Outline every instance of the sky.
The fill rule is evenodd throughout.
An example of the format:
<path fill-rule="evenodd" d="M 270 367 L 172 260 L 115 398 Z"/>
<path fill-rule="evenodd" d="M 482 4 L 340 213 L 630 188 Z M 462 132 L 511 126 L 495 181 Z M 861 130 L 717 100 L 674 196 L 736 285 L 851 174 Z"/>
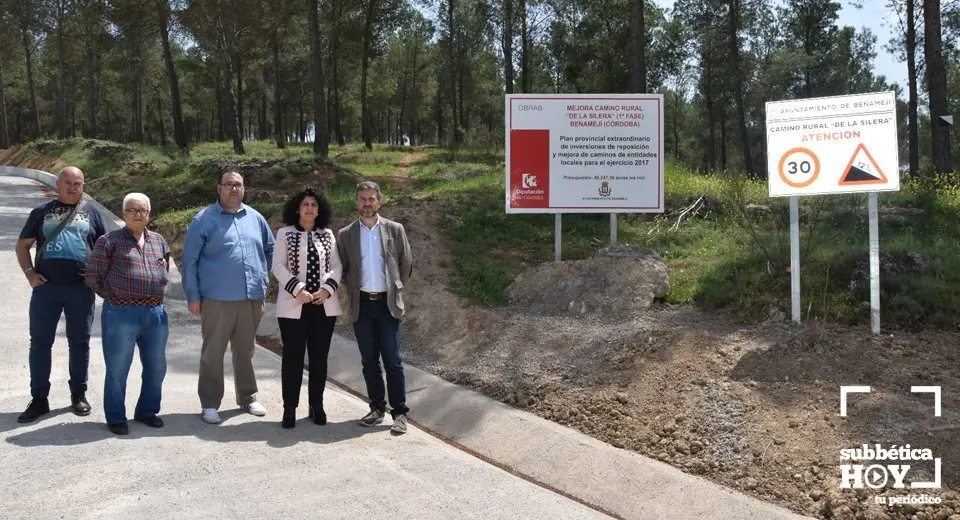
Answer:
<path fill-rule="evenodd" d="M 897 83 L 906 90 L 907 82 L 907 67 L 905 62 L 900 62 L 884 49 L 898 27 L 899 22 L 896 13 L 886 7 L 887 0 L 863 0 L 864 6 L 860 9 L 852 8 L 846 0 L 841 0 L 842 9 L 839 15 L 838 26 L 852 26 L 859 30 L 864 27 L 870 30 L 877 38 L 875 50 L 877 55 L 874 61 L 874 75 L 885 75 L 888 83 Z"/>
<path fill-rule="evenodd" d="M 837 0 L 842 6 L 837 24 L 839 26 L 851 26 L 859 30 L 865 27 L 871 31 L 877 38 L 875 49 L 877 55 L 874 61 L 874 75 L 885 75 L 888 83 L 897 83 L 905 89 L 907 84 L 906 62 L 899 62 L 884 49 L 898 25 L 897 14 L 885 6 L 888 0 L 862 0 L 863 7 L 858 9 L 850 5 L 850 0 Z M 653 0 L 659 5 L 666 8 L 672 8 L 675 0 Z"/>

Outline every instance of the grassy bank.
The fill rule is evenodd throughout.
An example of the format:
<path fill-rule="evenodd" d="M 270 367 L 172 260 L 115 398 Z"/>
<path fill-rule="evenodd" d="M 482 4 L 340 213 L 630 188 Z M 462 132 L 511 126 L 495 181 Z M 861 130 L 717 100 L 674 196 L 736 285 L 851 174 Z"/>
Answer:
<path fill-rule="evenodd" d="M 77 140 L 37 142 L 24 148 L 24 158 L 47 154 L 81 167 L 88 175 L 88 191 L 115 210 L 126 192 L 145 191 L 155 202 L 155 226 L 177 243 L 193 213 L 213 200 L 217 175 L 227 166 L 239 169 L 248 181 L 247 199 L 276 224 L 285 195 L 307 184 L 324 188 L 339 214 L 352 213 L 352 186 L 361 177 L 381 181 L 388 204 L 418 199 L 441 206 L 444 216 L 438 224 L 452 245 L 455 292 L 481 305 L 502 304 L 505 287 L 530 264 L 553 260 L 554 215 L 507 215 L 504 210 L 503 152 L 392 149 L 388 148 L 332 147 L 330 161 L 315 160 L 308 146 L 294 144 L 280 151 L 270 142 L 247 142 L 247 156 L 234 156 L 228 142 L 197 145 L 187 160 L 154 148 L 126 146 L 97 141 Z M 666 172 L 666 213 L 619 216 L 619 243 L 648 247 L 662 256 L 670 268 L 670 303 L 691 303 L 713 309 L 728 309 L 745 322 L 763 320 L 773 313 L 790 313 L 789 239 L 786 200 L 766 197 L 766 183 L 728 176 L 696 174 L 669 163 Z M 960 229 L 955 221 L 960 204 L 960 188 L 942 181 L 936 189 L 907 180 L 899 193 L 881 194 L 880 238 L 884 264 L 881 277 L 884 326 L 955 328 L 960 324 L 960 299 L 954 288 L 960 285 Z M 801 198 L 801 274 L 804 318 L 862 324 L 869 323 L 866 194 Z M 588 257 L 609 241 L 609 215 L 568 214 L 563 216 L 563 257 L 568 260 Z"/>

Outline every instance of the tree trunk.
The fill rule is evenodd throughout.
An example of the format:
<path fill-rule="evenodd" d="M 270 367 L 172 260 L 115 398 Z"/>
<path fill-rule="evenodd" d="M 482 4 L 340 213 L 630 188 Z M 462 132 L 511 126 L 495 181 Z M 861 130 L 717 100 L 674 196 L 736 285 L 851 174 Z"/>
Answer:
<path fill-rule="evenodd" d="M 338 68 L 339 58 L 335 55 L 332 60 L 333 72 L 332 94 L 334 98 L 333 103 L 334 115 L 332 121 L 338 145 L 342 147 L 346 144 L 342 124 L 342 109 L 340 93 L 340 82 Z"/>
<path fill-rule="evenodd" d="M 436 106 L 437 128 L 437 143 L 442 146 L 445 141 L 443 104 L 442 87 L 442 82 L 437 82 Z"/>
<path fill-rule="evenodd" d="M 530 39 L 528 23 L 527 0 L 520 0 L 520 13 L 522 17 L 521 24 L 521 66 L 522 92 L 527 93 L 531 92 L 530 79 L 530 64 L 529 57 L 530 51 L 529 47 Z"/>
<path fill-rule="evenodd" d="M 631 90 L 636 93 L 647 93 L 645 53 L 645 22 L 644 18 L 645 0 L 630 0 L 630 80 Z"/>
<path fill-rule="evenodd" d="M 167 74 L 170 85 L 171 101 L 171 106 L 173 121 L 174 139 L 181 153 L 186 155 L 189 151 L 182 115 L 181 102 L 178 80 L 169 44 L 169 30 L 168 26 L 169 8 L 169 0 L 155 0 L 158 13 L 158 24 L 164 59 Z"/>
<path fill-rule="evenodd" d="M 219 80 L 215 80 L 215 97 L 217 120 L 217 127 L 218 131 L 217 140 L 222 141 L 226 138 L 225 121 L 225 117 L 223 113 L 223 103 L 221 89 Z M 219 78 L 219 70 L 217 73 Z"/>
<path fill-rule="evenodd" d="M 503 36 L 504 70 L 505 74 L 505 94 L 512 94 L 514 90 L 513 44 L 514 15 L 513 10 L 513 0 L 503 0 L 504 5 Z"/>
<path fill-rule="evenodd" d="M 38 138 L 42 132 L 38 107 L 36 97 L 36 91 L 32 63 L 32 51 L 29 39 L 29 34 L 27 28 L 23 26 L 22 31 L 22 42 L 25 53 L 25 63 L 28 80 L 28 85 L 33 119 L 31 137 Z"/>
<path fill-rule="evenodd" d="M 447 0 L 449 33 L 449 63 L 450 73 L 449 84 L 451 96 L 450 98 L 451 108 L 451 128 L 454 146 L 460 145 L 460 133 L 457 131 L 460 125 L 458 119 L 459 112 L 458 107 L 457 69 L 460 61 L 457 59 L 459 40 L 456 36 L 456 28 L 457 28 L 455 16 L 455 0 Z"/>
<path fill-rule="evenodd" d="M 275 107 L 274 114 L 275 138 L 277 147 L 281 149 L 285 148 L 286 144 L 286 138 L 284 133 L 283 118 L 282 89 L 280 65 L 279 42 L 278 36 L 274 34 L 273 43 L 274 81 L 274 103 Z"/>
<path fill-rule="evenodd" d="M 457 103 L 459 114 L 458 116 L 459 126 L 463 133 L 469 131 L 469 125 L 466 108 L 465 97 L 466 83 L 466 78 L 465 49 L 461 48 L 459 57 L 460 61 L 458 65 L 458 85 L 459 99 Z M 462 142 L 463 136 L 461 135 L 458 142 Z M 460 134 L 461 130 L 456 133 Z"/>
<path fill-rule="evenodd" d="M 304 118 L 305 116 L 305 112 L 302 101 L 298 105 L 299 116 L 298 123 L 298 142 L 302 143 L 305 142 L 306 130 Z"/>
<path fill-rule="evenodd" d="M 224 105 L 228 108 L 225 115 L 226 125 L 226 129 L 233 144 L 233 149 L 236 154 L 241 155 L 245 154 L 242 138 L 242 130 L 240 126 L 237 111 L 236 99 L 233 87 L 233 76 L 232 61 L 226 53 L 224 48 L 222 48 L 226 69 L 223 78 L 223 85 L 226 98 Z M 221 45 L 226 46 L 221 32 Z"/>
<path fill-rule="evenodd" d="M 158 121 L 161 144 L 161 146 L 167 146 L 167 141 L 164 122 L 163 103 L 162 98 L 160 95 L 159 87 L 156 87 L 157 100 L 158 104 Z"/>
<path fill-rule="evenodd" d="M 712 55 L 708 53 L 703 54 L 704 62 L 703 76 L 705 77 L 704 82 L 704 97 L 706 104 L 708 116 L 709 138 L 706 154 L 706 161 L 709 171 L 716 171 L 716 125 L 717 121 L 714 97 L 713 79 L 711 65 Z"/>
<path fill-rule="evenodd" d="M 152 116 L 153 109 L 149 103 L 145 103 L 145 117 L 147 121 L 147 124 L 143 125 L 143 130 L 144 142 L 150 145 L 156 144 L 153 138 L 153 131 L 152 126 L 149 121 L 151 120 Z"/>
<path fill-rule="evenodd" d="M 374 25 L 375 21 L 375 14 L 377 7 L 377 0 L 369 0 L 365 17 L 364 36 L 363 36 L 361 80 L 360 90 L 361 104 L 362 132 L 362 138 L 367 149 L 372 149 L 372 140 L 371 117 L 368 99 L 367 85 L 368 81 Z"/>
<path fill-rule="evenodd" d="M 243 132 L 244 128 L 244 124 L 243 113 L 244 113 L 243 98 L 242 69 L 242 62 L 238 50 L 236 60 L 236 77 L 237 81 L 236 100 L 236 115 L 238 123 L 237 124 L 241 141 L 245 137 Z"/>
<path fill-rule="evenodd" d="M 342 15 L 342 2 L 335 2 L 332 26 L 332 36 L 330 42 L 330 57 L 332 72 L 332 77 L 330 87 L 331 95 L 333 99 L 332 104 L 333 113 L 330 123 L 333 127 L 337 142 L 340 147 L 345 146 L 345 139 L 342 124 L 342 108 L 340 95 L 341 85 L 339 73 L 340 54 L 339 50 L 340 34 L 340 27 Z"/>
<path fill-rule="evenodd" d="M 915 175 L 919 173 L 919 148 L 918 125 L 918 105 L 917 98 L 918 94 L 917 81 L 916 52 L 916 37 L 915 0 L 906 0 L 907 19 L 906 48 L 908 72 L 908 151 L 910 172 Z"/>
<path fill-rule="evenodd" d="M 404 108 L 403 113 L 406 120 L 406 124 L 407 134 L 410 139 L 410 144 L 414 146 L 414 127 L 415 125 L 414 118 L 418 117 L 416 108 L 420 106 L 418 102 L 414 102 L 414 106 L 409 110 Z M 421 67 L 419 59 L 420 53 L 423 49 L 418 47 L 418 51 L 415 56 L 410 83 L 414 88 L 418 83 L 418 77 Z M 400 120 L 401 128 L 404 124 L 404 121 Z M 405 93 L 405 99 L 407 97 Z"/>
<path fill-rule="evenodd" d="M 140 43 L 138 40 L 134 47 L 134 83 L 133 87 L 134 89 L 132 107 L 132 136 L 134 141 L 139 142 L 143 142 L 143 133 L 142 114 L 143 110 L 142 75 L 142 68 Z"/>
<path fill-rule="evenodd" d="M 928 89 L 932 142 L 932 159 L 936 172 L 948 174 L 952 173 L 949 131 L 949 126 L 940 123 L 940 117 L 950 115 L 950 107 L 948 101 L 947 80 L 942 53 L 941 17 L 940 0 L 924 0 L 924 9 L 925 31 L 924 35 L 926 74 Z"/>
<path fill-rule="evenodd" d="M 326 99 L 327 105 L 327 132 L 332 145 L 336 132 L 337 118 L 334 95 L 335 93 L 333 87 L 329 81 L 325 81 L 327 89 Z M 326 57 L 328 68 L 333 57 L 328 53 Z M 328 52 L 331 49 L 331 47 L 327 47 Z"/>
<path fill-rule="evenodd" d="M 726 122 L 726 110 L 721 108 L 719 121 L 720 127 L 720 167 L 721 171 L 727 171 L 727 145 Z"/>
<path fill-rule="evenodd" d="M 76 112 L 77 104 L 75 99 L 71 99 L 69 106 L 69 118 L 70 124 L 68 130 L 68 137 L 74 137 L 77 135 L 77 116 Z M 77 90 L 77 74 L 71 74 L 70 89 L 68 90 L 72 93 L 72 97 L 75 98 Z"/>
<path fill-rule="evenodd" d="M 402 136 L 404 133 L 403 123 L 404 125 L 404 118 L 407 113 L 407 99 L 408 95 L 407 93 L 408 85 L 407 81 L 404 81 L 401 88 L 400 101 L 400 110 L 396 118 L 397 138 L 397 144 L 402 144 Z M 414 65 L 416 65 L 416 61 L 414 61 Z"/>
<path fill-rule="evenodd" d="M 679 124 L 681 115 L 680 110 L 680 105 L 681 97 L 679 93 L 679 88 L 674 94 L 674 98 L 675 102 L 674 107 L 673 128 L 674 140 L 674 156 L 679 162 L 680 158 L 680 124 Z"/>
<path fill-rule="evenodd" d="M 314 133 L 313 152 L 323 158 L 327 158 L 329 154 L 329 128 L 326 114 L 323 67 L 323 55 L 319 27 L 318 0 L 307 0 L 309 33 L 312 56 L 311 65 L 311 80 L 313 92 L 313 104 L 315 124 Z M 365 51 L 364 58 L 365 62 L 367 55 Z M 366 72 L 364 71 L 364 82 Z M 363 88 L 366 83 L 362 83 Z"/>
<path fill-rule="evenodd" d="M 804 38 L 803 45 L 805 54 L 808 58 L 812 58 L 813 54 L 813 36 L 812 17 L 808 10 L 804 10 L 802 15 L 804 18 L 803 22 L 804 26 Z M 805 97 L 809 98 L 813 97 L 812 74 L 811 67 L 808 60 L 804 70 Z"/>
<path fill-rule="evenodd" d="M 8 124 L 6 106 L 3 71 L 2 66 L 0 66 L 0 148 L 5 149 L 9 148 L 11 143 L 8 128 Z"/>
<path fill-rule="evenodd" d="M 89 137 L 97 138 L 99 134 L 98 121 L 98 108 L 97 87 L 95 73 L 95 64 L 94 59 L 95 51 L 92 47 L 88 47 L 86 59 L 87 63 L 88 88 L 88 92 L 89 130 Z"/>
<path fill-rule="evenodd" d="M 58 64 L 57 89 L 57 119 L 58 135 L 60 139 L 65 139 L 66 135 L 66 118 L 65 85 L 64 73 L 65 65 L 64 30 L 65 8 L 66 10 L 65 0 L 58 0 L 57 5 L 57 30 Z"/>
<path fill-rule="evenodd" d="M 739 0 L 731 0 L 729 8 L 729 26 L 730 46 L 733 69 L 734 83 L 734 92 L 738 121 L 738 126 L 746 173 L 751 177 L 755 174 L 749 138 L 747 132 L 743 90 L 744 78 L 738 35 L 742 6 Z"/>
<path fill-rule="evenodd" d="M 260 113 L 258 119 L 258 123 L 257 136 L 258 140 L 266 140 L 271 137 L 272 134 L 269 121 L 268 110 L 268 105 L 266 85 L 268 84 L 268 81 L 264 81 L 264 89 L 261 94 L 261 100 Z M 267 76 L 264 80 L 270 80 Z M 265 73 L 269 74 L 267 70 Z"/>
<path fill-rule="evenodd" d="M 137 142 L 141 141 L 138 128 L 138 113 L 140 101 L 139 96 L 140 98 L 139 85 L 136 79 L 133 86 L 133 93 L 131 101 L 131 128 L 130 135 L 132 140 Z"/>
<path fill-rule="evenodd" d="M 258 140 L 267 140 L 273 136 L 270 125 L 270 118 L 268 110 L 268 87 L 271 82 L 269 67 L 265 59 L 263 66 L 261 82 L 261 97 L 260 112 L 258 118 Z"/>

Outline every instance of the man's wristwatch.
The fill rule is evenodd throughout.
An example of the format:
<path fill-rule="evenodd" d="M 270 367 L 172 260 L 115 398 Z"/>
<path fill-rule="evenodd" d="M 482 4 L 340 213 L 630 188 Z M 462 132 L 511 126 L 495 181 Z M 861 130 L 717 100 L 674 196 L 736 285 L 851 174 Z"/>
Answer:
<path fill-rule="evenodd" d="M 32 267 L 30 267 L 22 271 L 25 273 L 27 273 L 34 270 L 34 268 Z"/>

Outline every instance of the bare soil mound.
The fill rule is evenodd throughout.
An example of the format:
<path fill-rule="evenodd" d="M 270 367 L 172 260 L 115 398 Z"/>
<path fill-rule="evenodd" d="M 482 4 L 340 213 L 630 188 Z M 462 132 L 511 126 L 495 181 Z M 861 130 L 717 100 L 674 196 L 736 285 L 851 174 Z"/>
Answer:
<path fill-rule="evenodd" d="M 608 316 L 629 317 L 650 307 L 657 298 L 664 298 L 669 292 L 669 281 L 667 265 L 655 253 L 647 249 L 625 246 L 600 249 L 597 255 L 589 259 L 542 264 L 531 269 L 516 278 L 507 291 L 512 305 L 528 314 L 539 315 L 555 315 L 563 313 L 581 315 L 601 313 Z"/>

